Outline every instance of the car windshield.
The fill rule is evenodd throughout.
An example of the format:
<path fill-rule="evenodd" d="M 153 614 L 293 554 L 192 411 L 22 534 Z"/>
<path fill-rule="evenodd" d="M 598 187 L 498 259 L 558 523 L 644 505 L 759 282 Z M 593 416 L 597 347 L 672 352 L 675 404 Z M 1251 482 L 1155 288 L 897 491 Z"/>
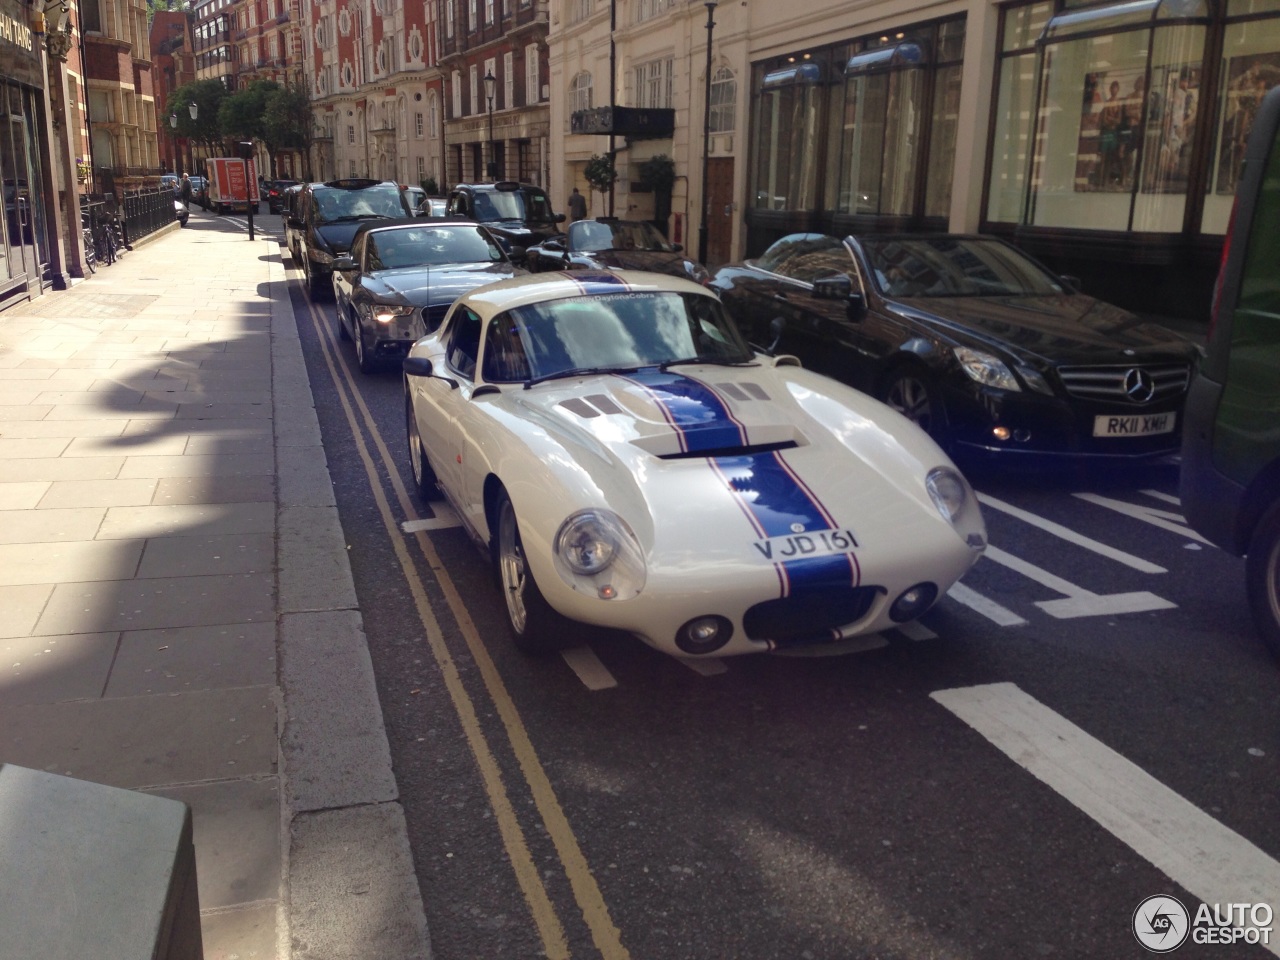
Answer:
<path fill-rule="evenodd" d="M 672 248 L 651 224 L 641 221 L 579 221 L 569 227 L 569 245 L 572 250 L 591 252 L 615 250 L 626 250 L 671 252 Z"/>
<path fill-rule="evenodd" d="M 710 363 L 749 363 L 755 358 L 717 299 L 703 295 L 656 291 L 593 295 L 546 301 L 513 309 L 495 317 L 489 324 L 482 364 L 484 379 L 491 382 L 518 382 L 553 377 L 575 371 L 628 371 L 680 361 L 701 360 Z"/>
<path fill-rule="evenodd" d="M 878 287 L 887 296 L 902 297 L 1045 296 L 1065 293 L 1063 286 L 1036 264 L 1001 241 L 940 236 L 935 238 L 867 238 L 860 240 Z"/>
<path fill-rule="evenodd" d="M 475 218 L 481 221 L 500 220 L 519 220 L 529 222 L 551 222 L 553 218 L 549 201 L 544 193 L 528 190 L 495 190 L 474 193 Z"/>
<path fill-rule="evenodd" d="M 464 225 L 431 227 L 400 227 L 373 232 L 368 241 L 367 268 L 372 270 L 468 263 L 492 263 L 504 260 L 502 251 L 483 229 Z"/>
<path fill-rule="evenodd" d="M 400 217 L 408 215 L 401 202 L 399 187 L 389 185 L 352 189 L 333 187 L 317 188 L 312 192 L 317 221 L 330 222 L 337 220 L 364 217 Z"/>

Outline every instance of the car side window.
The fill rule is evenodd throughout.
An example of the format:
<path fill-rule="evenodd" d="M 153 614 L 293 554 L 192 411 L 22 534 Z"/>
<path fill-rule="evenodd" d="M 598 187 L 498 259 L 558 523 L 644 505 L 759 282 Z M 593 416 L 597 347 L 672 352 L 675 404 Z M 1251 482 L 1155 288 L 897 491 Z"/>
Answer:
<path fill-rule="evenodd" d="M 793 251 L 794 255 L 778 266 L 778 273 L 800 282 L 809 283 L 821 276 L 829 276 L 836 273 L 851 273 L 853 269 L 852 260 L 841 242 L 833 238 L 824 239 L 800 245 Z"/>
<path fill-rule="evenodd" d="M 512 314 L 503 314 L 490 321 L 485 344 L 485 352 L 482 370 L 485 382 L 519 382 L 529 379 L 531 375 L 529 363 L 516 319 Z"/>
<path fill-rule="evenodd" d="M 481 329 L 481 318 L 468 308 L 460 306 L 450 326 L 446 358 L 448 365 L 461 376 L 472 381 L 475 375 L 479 352 Z"/>
<path fill-rule="evenodd" d="M 350 253 L 351 257 L 359 267 L 363 265 L 364 255 L 368 245 L 368 236 L 362 233 L 353 243 Z"/>

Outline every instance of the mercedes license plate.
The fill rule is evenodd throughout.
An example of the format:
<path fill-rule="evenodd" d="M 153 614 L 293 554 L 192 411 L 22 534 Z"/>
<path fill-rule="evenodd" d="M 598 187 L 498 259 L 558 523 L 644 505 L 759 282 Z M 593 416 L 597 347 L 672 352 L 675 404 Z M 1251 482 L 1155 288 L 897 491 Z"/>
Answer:
<path fill-rule="evenodd" d="M 1148 436 L 1170 433 L 1175 429 L 1176 415 L 1175 411 L 1155 414 L 1119 416 L 1100 415 L 1095 417 L 1093 436 L 1100 437 Z"/>

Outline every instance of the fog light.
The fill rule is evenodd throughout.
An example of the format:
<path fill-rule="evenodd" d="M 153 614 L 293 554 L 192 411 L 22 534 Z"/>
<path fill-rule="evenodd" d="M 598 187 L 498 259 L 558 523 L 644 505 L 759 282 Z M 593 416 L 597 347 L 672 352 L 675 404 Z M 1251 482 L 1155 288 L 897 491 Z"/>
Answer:
<path fill-rule="evenodd" d="M 889 612 L 890 618 L 897 623 L 907 622 L 916 619 L 928 609 L 936 599 L 938 594 L 938 587 L 931 583 L 926 582 L 914 585 L 903 592 L 893 603 Z"/>
<path fill-rule="evenodd" d="M 617 595 L 616 589 L 612 585 L 606 584 L 599 587 L 598 591 L 598 595 L 601 599 L 608 600 L 614 599 Z"/>
<path fill-rule="evenodd" d="M 1011 434 L 1009 428 L 1002 426 L 993 427 L 993 436 L 998 440 L 1003 441 L 1008 440 Z"/>
<path fill-rule="evenodd" d="M 1013 435 L 1016 442 L 1025 443 L 1029 441 L 1031 436 L 1030 432 L 1025 429 L 1017 429 Z"/>
<path fill-rule="evenodd" d="M 726 618 L 716 615 L 708 615 L 691 619 L 676 632 L 675 641 L 678 648 L 685 653 L 700 655 L 711 653 L 723 647 L 732 638 L 733 626 Z"/>

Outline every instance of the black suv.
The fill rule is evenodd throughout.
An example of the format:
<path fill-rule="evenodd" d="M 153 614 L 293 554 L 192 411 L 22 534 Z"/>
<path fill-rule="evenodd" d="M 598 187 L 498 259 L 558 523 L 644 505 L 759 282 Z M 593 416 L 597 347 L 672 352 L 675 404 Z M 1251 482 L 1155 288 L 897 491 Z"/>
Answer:
<path fill-rule="evenodd" d="M 1233 555 L 1246 557 L 1246 590 L 1256 627 L 1272 654 L 1280 659 L 1280 325 L 1276 319 L 1280 312 L 1280 113 L 1280 88 L 1266 94 L 1253 121 L 1214 297 L 1206 357 L 1193 380 L 1186 404 L 1181 466 L 1180 501 L 1188 525 Z"/>
<path fill-rule="evenodd" d="M 286 217 L 287 237 L 292 241 L 291 248 L 305 275 L 308 294 L 313 300 L 331 290 L 332 264 L 335 258 L 347 254 L 354 236 L 360 225 L 371 220 L 414 216 L 399 185 L 393 182 L 358 178 L 350 178 L 306 185 L 295 201 L 292 214 Z"/>
<path fill-rule="evenodd" d="M 507 245 L 509 254 L 518 262 L 523 262 L 525 248 L 561 233 L 558 224 L 565 222 L 565 214 L 554 214 L 549 198 L 542 188 L 513 181 L 500 181 L 493 183 L 455 184 L 448 197 L 446 215 L 466 217 L 484 223 L 492 233 Z"/>

